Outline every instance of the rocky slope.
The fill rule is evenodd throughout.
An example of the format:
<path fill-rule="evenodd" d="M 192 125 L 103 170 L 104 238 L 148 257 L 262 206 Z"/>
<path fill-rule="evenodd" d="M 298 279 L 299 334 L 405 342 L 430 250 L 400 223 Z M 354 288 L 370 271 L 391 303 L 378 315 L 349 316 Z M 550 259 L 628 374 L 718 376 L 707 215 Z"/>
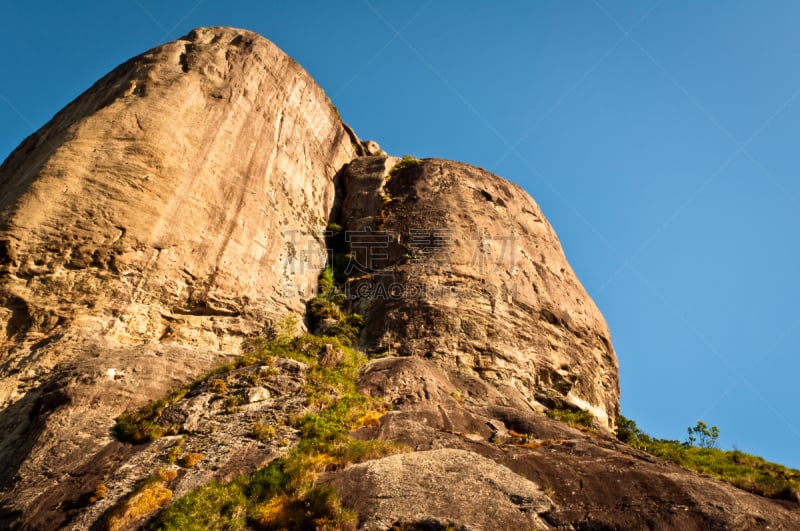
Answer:
<path fill-rule="evenodd" d="M 405 486 L 379 487 L 353 479 L 383 472 L 380 460 L 361 465 L 359 469 L 333 471 L 321 479 L 339 486 L 344 501 L 360 509 L 367 524 L 392 521 L 405 524 L 430 523 L 425 529 L 445 529 L 449 525 L 471 529 L 574 529 L 578 530 L 641 529 L 673 530 L 796 529 L 800 523 L 800 506 L 795 502 L 775 501 L 751 494 L 716 480 L 699 475 L 629 447 L 601 430 L 578 429 L 551 419 L 531 409 L 521 395 L 498 387 L 467 371 L 452 370 L 427 359 L 411 357 L 393 357 L 369 362 L 358 383 L 363 393 L 383 397 L 396 407 L 382 418 L 380 426 L 361 429 L 354 435 L 363 438 L 376 438 L 403 442 L 419 452 L 452 448 L 478 454 L 506 467 L 506 474 L 520 475 L 547 495 L 552 505 L 545 507 L 538 496 L 518 497 L 516 492 L 507 488 L 503 495 L 493 494 L 498 508 L 507 500 L 516 501 L 516 515 L 529 519 L 526 528 L 509 519 L 509 511 L 498 511 L 495 525 L 483 525 L 481 520 L 472 516 L 470 503 L 452 504 L 449 510 L 430 510 L 429 506 L 408 506 L 402 502 L 419 483 L 409 482 Z M 461 488 L 470 470 L 456 466 L 444 471 L 426 467 L 427 482 L 446 490 Z M 415 466 L 411 453 L 393 457 L 401 471 Z"/>
<path fill-rule="evenodd" d="M 309 75 L 267 40 L 250 32 L 226 28 L 202 28 L 122 64 L 31 136 L 0 167 L 0 310 L 5 330 L 0 356 L 0 526 L 24 529 L 111 527 L 109 519 L 155 469 L 165 469 L 157 490 L 165 503 L 213 479 L 225 481 L 255 470 L 294 449 L 300 435 L 292 419 L 317 407 L 307 389 L 309 366 L 283 356 L 222 372 L 202 382 L 152 418 L 158 425 L 178 427 L 183 434 L 133 446 L 112 436 L 115 418 L 167 393 L 242 352 L 249 339 L 270 334 L 283 316 L 304 314 L 322 269 L 332 257 L 351 308 L 365 317 L 360 347 L 372 357 L 358 376 L 358 390 L 393 405 L 393 410 L 352 433 L 356 439 L 398 441 L 414 451 L 320 471 L 319 485 L 334 485 L 364 529 L 525 528 L 588 529 L 793 529 L 800 526 L 799 506 L 758 497 L 651 457 L 617 442 L 612 435 L 619 402 L 617 363 L 606 324 L 567 263 L 556 236 L 534 201 L 518 187 L 481 169 L 451 161 L 388 158 L 373 142 L 360 142 Z M 595 429 L 579 430 L 545 417 L 548 407 L 591 411 Z M 329 368 L 341 363 L 333 346 L 323 345 L 318 362 Z M 123 528 L 137 528 L 159 505 L 127 520 Z M 252 437 L 254 422 L 271 426 L 270 437 Z M 175 462 L 180 451 L 195 454 L 198 463 Z"/>

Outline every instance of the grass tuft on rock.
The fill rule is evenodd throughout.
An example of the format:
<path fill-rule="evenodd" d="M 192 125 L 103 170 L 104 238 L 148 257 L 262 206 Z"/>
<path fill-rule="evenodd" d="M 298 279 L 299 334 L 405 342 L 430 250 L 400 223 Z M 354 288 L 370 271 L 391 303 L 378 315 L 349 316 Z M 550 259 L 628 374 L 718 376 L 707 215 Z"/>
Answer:
<path fill-rule="evenodd" d="M 130 526 L 132 522 L 150 515 L 162 508 L 172 500 L 173 492 L 165 486 L 177 477 L 177 473 L 173 470 L 165 469 L 157 469 L 153 475 L 140 483 L 132 493 L 124 498 L 109 511 L 101 523 L 99 528 L 105 531 L 116 531 Z"/>
<path fill-rule="evenodd" d="M 552 408 L 545 411 L 546 416 L 558 421 L 563 422 L 576 427 L 587 427 L 591 428 L 593 425 L 594 417 L 591 411 L 556 408 Z"/>

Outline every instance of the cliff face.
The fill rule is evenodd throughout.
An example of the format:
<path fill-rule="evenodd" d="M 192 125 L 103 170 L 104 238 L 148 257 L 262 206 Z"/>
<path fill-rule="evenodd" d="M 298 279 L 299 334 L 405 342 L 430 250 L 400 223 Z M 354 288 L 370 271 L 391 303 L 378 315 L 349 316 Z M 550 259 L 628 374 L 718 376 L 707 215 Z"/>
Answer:
<path fill-rule="evenodd" d="M 164 409 L 157 421 L 180 426 L 184 435 L 131 446 L 110 435 L 116 416 L 156 399 L 242 352 L 244 341 L 268 334 L 287 313 L 303 316 L 328 258 L 338 253 L 350 306 L 366 319 L 359 346 L 372 356 L 355 383 L 361 392 L 389 402 L 394 409 L 352 437 L 403 442 L 416 451 L 326 471 L 317 481 L 336 486 L 345 505 L 357 510 L 362 528 L 557 528 L 561 529 L 668 528 L 796 528 L 800 520 L 795 505 L 766 500 L 667 464 L 617 442 L 611 434 L 619 404 L 617 363 L 606 324 L 567 263 L 554 232 L 533 200 L 517 186 L 478 168 L 443 160 L 402 160 L 384 155 L 373 142 L 360 142 L 309 75 L 271 43 L 253 33 L 226 28 L 202 28 L 122 64 L 31 136 L 0 167 L 0 317 L 3 321 L 0 376 L 0 525 L 25 529 L 94 527 L 158 467 L 177 467 L 169 457 L 179 443 L 208 457 L 169 480 L 176 498 L 213 479 L 225 481 L 268 464 L 294 446 L 301 435 L 290 420 L 314 407 L 305 385 L 317 375 L 306 364 L 280 356 L 266 364 L 226 370 L 215 381 L 205 381 Z M 581 431 L 545 417 L 547 407 L 592 411 L 595 430 Z M 249 436 L 254 421 L 267 422 L 278 434 L 267 442 Z M 221 398 L 234 391 L 243 406 L 229 408 Z M 322 345 L 329 365 L 338 363 L 333 345 Z"/>
<path fill-rule="evenodd" d="M 141 405 L 194 378 L 227 356 L 238 353 L 243 339 L 260 335 L 288 312 L 304 313 L 304 302 L 326 260 L 322 236 L 334 199 L 333 174 L 355 156 L 352 142 L 329 99 L 304 70 L 269 41 L 246 31 L 217 28 L 195 30 L 183 39 L 159 47 L 129 61 L 107 75 L 24 142 L 0 167 L 0 268 L 0 314 L 2 337 L 0 352 L 0 432 L 0 482 L 7 507 L 25 512 L 38 495 L 57 484 L 71 469 L 91 460 L 97 447 L 110 440 L 109 429 L 120 412 Z"/>
<path fill-rule="evenodd" d="M 381 352 L 421 356 L 476 375 L 503 389 L 520 394 L 530 404 L 550 407 L 568 405 L 592 412 L 600 427 L 612 429 L 619 402 L 617 361 L 605 321 L 567 263 L 557 237 L 534 201 L 520 187 L 478 168 L 461 163 L 436 159 L 418 161 L 381 157 L 362 157 L 345 166 L 341 179 L 341 205 L 337 214 L 350 239 L 351 268 L 360 272 L 348 287 L 356 308 L 367 317 L 363 346 Z"/>

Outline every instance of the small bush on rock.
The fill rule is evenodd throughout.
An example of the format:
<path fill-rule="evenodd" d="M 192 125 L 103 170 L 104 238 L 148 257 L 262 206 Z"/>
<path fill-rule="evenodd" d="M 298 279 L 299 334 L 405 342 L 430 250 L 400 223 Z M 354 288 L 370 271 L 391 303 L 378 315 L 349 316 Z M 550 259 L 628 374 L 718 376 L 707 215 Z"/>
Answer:
<path fill-rule="evenodd" d="M 575 426 L 592 427 L 594 418 L 592 413 L 590 411 L 552 408 L 545 411 L 546 415 L 553 419 Z"/>

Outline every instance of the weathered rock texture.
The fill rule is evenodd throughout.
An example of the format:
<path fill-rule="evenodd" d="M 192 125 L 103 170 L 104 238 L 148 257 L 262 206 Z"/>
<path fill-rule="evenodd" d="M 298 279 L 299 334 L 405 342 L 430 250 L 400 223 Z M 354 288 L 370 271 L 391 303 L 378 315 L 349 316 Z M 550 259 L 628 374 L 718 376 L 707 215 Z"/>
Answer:
<path fill-rule="evenodd" d="M 530 402 L 546 406 L 567 405 L 592 411 L 600 426 L 612 429 L 619 402 L 617 361 L 605 321 L 568 264 L 557 237 L 534 201 L 519 187 L 484 170 L 461 163 L 436 159 L 400 162 L 396 158 L 362 157 L 347 165 L 341 177 L 342 197 L 339 215 L 342 226 L 350 232 L 350 248 L 356 258 L 351 266 L 363 270 L 349 286 L 357 307 L 367 318 L 365 345 L 374 350 L 434 358 L 452 367 L 468 370 L 504 388 L 515 388 Z"/>
<path fill-rule="evenodd" d="M 771 500 L 739 490 L 728 484 L 689 471 L 623 444 L 601 430 L 578 430 L 533 411 L 517 393 L 497 390 L 496 386 L 469 371 L 442 367 L 438 361 L 416 357 L 393 357 L 371 361 L 363 371 L 358 385 L 364 393 L 381 397 L 394 404 L 395 409 L 384 416 L 379 427 L 362 429 L 354 434 L 357 438 L 390 440 L 404 442 L 421 454 L 436 454 L 444 449 L 458 450 L 482 456 L 507 467 L 507 474 L 518 474 L 552 501 L 550 508 L 537 504 L 536 515 L 546 523 L 537 529 L 612 530 L 644 529 L 665 530 L 753 530 L 770 529 L 793 530 L 800 526 L 800 508 L 797 503 Z M 397 505 L 401 490 L 371 485 L 367 470 L 382 470 L 388 465 L 377 461 L 362 465 L 362 469 L 335 471 L 322 480 L 336 484 L 343 498 L 364 509 L 364 522 L 383 522 L 399 519 L 411 529 L 445 529 L 447 524 L 459 529 L 478 529 L 485 525 L 469 503 L 452 503 L 448 509 L 415 512 L 413 506 L 400 516 Z M 425 480 L 409 479 L 402 494 L 414 500 L 427 492 L 435 499 L 455 499 L 450 489 L 457 490 L 464 484 L 441 473 L 440 491 L 423 488 Z M 393 475 L 435 475 L 438 468 L 431 465 L 393 471 Z M 516 509 L 518 517 L 531 517 L 531 512 L 518 505 Z M 409 454 L 383 459 L 405 462 Z M 500 525 L 486 528 L 519 529 L 525 527 Z M 352 481 L 365 475 L 363 482 Z"/>
<path fill-rule="evenodd" d="M 29 512 L 43 492 L 55 487 L 72 469 L 88 461 L 108 437 L 114 417 L 127 408 L 137 406 L 198 375 L 224 356 L 236 353 L 243 338 L 264 333 L 269 324 L 290 311 L 301 312 L 325 259 L 322 236 L 334 198 L 333 175 L 355 155 L 351 138 L 324 92 L 297 63 L 264 38 L 239 29 L 197 29 L 182 39 L 154 49 L 117 67 L 30 137 L 0 166 L 0 404 L 4 409 L 0 419 L 0 483 L 5 510 Z"/>
<path fill-rule="evenodd" d="M 33 528 L 52 529 L 62 525 L 77 529 L 89 529 L 98 522 L 104 522 L 118 504 L 143 480 L 149 478 L 158 467 L 174 470 L 177 476 L 168 484 L 174 500 L 212 480 L 230 481 L 243 473 L 252 472 L 283 456 L 299 439 L 297 431 L 290 427 L 289 417 L 304 412 L 307 396 L 303 393 L 308 367 L 301 362 L 284 358 L 275 359 L 220 373 L 198 385 L 179 401 L 167 408 L 157 420 L 164 425 L 181 425 L 181 434 L 163 437 L 148 445 L 112 445 L 93 466 L 88 466 L 53 490 L 51 497 L 28 521 Z M 104 497 L 91 504 L 87 501 L 101 482 L 105 487 Z M 252 432 L 255 425 L 273 427 L 274 433 L 258 436 Z M 183 459 L 192 452 L 203 456 L 197 463 L 189 465 Z M 146 521 L 146 517 L 134 523 L 136 527 Z M 63 506 L 52 508 L 60 498 Z"/>
<path fill-rule="evenodd" d="M 402 441 L 416 451 L 326 472 L 318 481 L 335 484 L 345 504 L 359 511 L 362 528 L 446 529 L 540 528 L 577 529 L 799 529 L 798 504 L 764 499 L 691 473 L 618 443 L 610 434 L 618 408 L 617 363 L 605 322 L 566 262 L 558 240 L 537 206 L 521 189 L 476 167 L 442 160 L 406 161 L 386 156 L 374 142 L 362 142 L 342 122 L 318 85 L 295 63 L 265 39 L 245 31 L 213 27 L 198 30 L 125 63 L 96 84 L 18 148 L 0 168 L 0 527 L 25 529 L 92 528 L 158 465 L 179 471 L 167 486 L 179 495 L 212 478 L 226 480 L 257 468 L 290 449 L 299 437 L 288 418 L 306 410 L 304 365 L 286 359 L 225 372 L 226 387 L 207 380 L 162 412 L 162 421 L 183 426 L 185 450 L 204 454 L 195 466 L 173 464 L 175 438 L 134 446 L 114 440 L 109 433 L 117 414 L 163 396 L 239 352 L 242 339 L 262 335 L 287 312 L 302 313 L 325 261 L 322 232 L 331 220 L 344 226 L 346 234 L 329 237 L 340 257 L 352 253 L 346 286 L 354 309 L 366 316 L 362 347 L 387 358 L 372 360 L 361 373 L 358 389 L 395 405 L 378 425 L 356 431 L 354 438 Z M 590 409 L 599 429 L 580 431 L 545 417 L 546 406 Z M 252 438 L 253 422 L 273 424 L 275 440 Z M 321 354 L 321 364 L 334 367 L 340 359 L 332 346 Z M 91 502 L 93 489 L 103 481 L 107 497 Z M 231 410 L 226 392 L 244 403 Z"/>
<path fill-rule="evenodd" d="M 551 511 L 552 502 L 537 485 L 491 460 L 472 452 L 452 448 L 397 455 L 351 466 L 332 481 L 345 496 L 343 501 L 364 516 L 361 527 L 366 530 L 382 530 L 396 527 L 427 525 L 429 529 L 445 529 L 449 526 L 460 528 L 468 523 L 468 528 L 478 530 L 505 529 L 542 529 L 548 526 L 538 515 Z M 458 514 L 454 514 L 452 507 L 459 507 Z"/>

